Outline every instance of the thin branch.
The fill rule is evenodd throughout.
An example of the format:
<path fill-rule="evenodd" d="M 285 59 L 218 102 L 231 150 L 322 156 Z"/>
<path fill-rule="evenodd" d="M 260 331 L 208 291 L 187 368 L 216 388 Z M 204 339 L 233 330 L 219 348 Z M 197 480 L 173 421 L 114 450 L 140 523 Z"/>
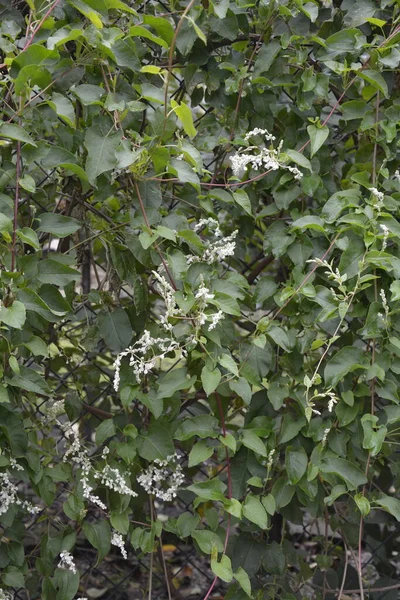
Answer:
<path fill-rule="evenodd" d="M 21 142 L 17 140 L 16 166 L 16 180 L 14 202 L 13 225 L 12 245 L 11 254 L 11 271 L 14 271 L 16 260 L 16 246 L 18 218 L 19 196 L 19 183 L 21 167 Z"/>

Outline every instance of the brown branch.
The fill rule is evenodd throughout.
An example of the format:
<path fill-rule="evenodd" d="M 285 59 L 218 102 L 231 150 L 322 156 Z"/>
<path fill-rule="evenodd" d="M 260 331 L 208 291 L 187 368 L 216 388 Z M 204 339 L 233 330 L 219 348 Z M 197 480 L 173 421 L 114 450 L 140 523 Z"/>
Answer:
<path fill-rule="evenodd" d="M 272 262 L 273 262 L 274 258 L 271 254 L 259 262 L 250 273 L 247 277 L 248 284 L 252 284 L 261 272 Z"/>

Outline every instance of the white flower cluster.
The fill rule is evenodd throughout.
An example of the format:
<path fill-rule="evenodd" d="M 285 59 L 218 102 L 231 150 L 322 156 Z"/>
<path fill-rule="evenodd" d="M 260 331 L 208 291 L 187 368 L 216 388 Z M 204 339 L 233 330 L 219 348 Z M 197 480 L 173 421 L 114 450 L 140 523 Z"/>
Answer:
<path fill-rule="evenodd" d="M 273 461 L 276 450 L 274 449 L 273 449 L 269 452 L 267 460 L 267 469 L 271 469 L 272 465 L 273 465 Z"/>
<path fill-rule="evenodd" d="M 375 206 L 377 209 L 379 214 L 380 211 L 383 207 L 384 193 L 378 191 L 376 188 L 373 187 L 368 189 L 371 193 L 375 202 Z"/>
<path fill-rule="evenodd" d="M 389 230 L 387 226 L 383 224 L 380 224 L 379 226 L 383 233 L 382 250 L 382 251 L 386 250 L 387 246 L 387 242 L 389 235 Z"/>
<path fill-rule="evenodd" d="M 213 234 L 217 237 L 222 237 L 222 232 L 220 228 L 219 223 L 217 220 L 210 217 L 206 219 L 202 219 L 194 226 L 194 230 L 196 233 L 207 227 L 213 230 Z"/>
<path fill-rule="evenodd" d="M 283 141 L 281 141 L 276 149 L 272 146 L 268 148 L 260 148 L 257 146 L 250 146 L 246 148 L 240 148 L 230 159 L 233 174 L 240 179 L 249 165 L 257 171 L 261 168 L 274 171 L 281 168 L 287 170 L 293 174 L 296 179 L 301 179 L 303 175 L 299 169 L 282 163 L 279 159 L 279 155 L 282 149 Z M 257 135 L 264 135 L 266 140 L 272 142 L 276 139 L 273 135 L 269 134 L 267 130 L 257 128 L 245 135 L 246 142 L 251 137 Z"/>
<path fill-rule="evenodd" d="M 115 531 L 113 531 L 113 534 L 111 540 L 111 544 L 119 548 L 124 559 L 127 560 L 128 557 L 124 542 L 122 536 L 122 535 Z"/>
<path fill-rule="evenodd" d="M 318 258 L 314 258 L 306 261 L 306 262 L 311 263 L 315 263 L 319 266 L 322 266 L 326 268 L 325 274 L 329 277 L 327 278 L 336 282 L 339 286 L 343 286 L 347 279 L 347 275 L 345 274 L 342 275 L 337 268 L 334 269 L 332 264 L 325 260 L 322 260 Z"/>
<path fill-rule="evenodd" d="M 263 136 L 265 136 L 266 141 L 274 141 L 276 140 L 275 136 L 274 136 L 268 132 L 268 130 L 256 127 L 245 135 L 245 140 L 247 141 L 252 137 L 254 137 L 258 135 Z"/>
<path fill-rule="evenodd" d="M 8 592 L 0 588 L 0 600 L 12 600 L 13 596 Z"/>
<path fill-rule="evenodd" d="M 210 321 L 209 328 L 208 326 L 209 331 L 213 330 L 224 317 L 224 313 L 221 310 L 216 313 L 206 313 L 205 311 L 207 307 L 209 301 L 214 299 L 215 295 L 205 286 L 203 278 L 201 276 L 201 281 L 196 293 L 195 294 L 195 299 L 199 301 L 198 310 L 194 318 L 198 326 L 202 326 L 208 321 Z"/>
<path fill-rule="evenodd" d="M 58 564 L 58 568 L 62 568 L 70 570 L 72 573 L 76 574 L 77 570 L 74 562 L 73 557 L 68 551 L 62 551 L 59 556 L 60 556 L 60 560 Z"/>
<path fill-rule="evenodd" d="M 18 495 L 18 488 L 10 479 L 9 474 L 4 472 L 0 474 L 0 515 L 6 513 L 11 506 L 16 505 L 26 510 L 33 515 L 38 513 L 41 509 L 32 505 L 30 502 L 21 500 Z"/>
<path fill-rule="evenodd" d="M 384 309 L 386 317 L 388 317 L 389 311 L 390 310 L 389 307 L 385 292 L 382 288 L 380 291 L 380 296 L 382 301 L 382 305 Z"/>
<path fill-rule="evenodd" d="M 120 494 L 124 495 L 128 495 L 132 497 L 136 497 L 138 495 L 131 488 L 127 486 L 124 476 L 121 474 L 117 468 L 113 468 L 106 464 L 102 470 L 98 472 L 95 472 L 94 477 L 95 479 L 99 479 L 101 484 L 114 491 Z M 124 475 L 127 476 L 128 474 Z"/>
<path fill-rule="evenodd" d="M 231 233 L 228 237 L 223 237 L 212 242 L 209 242 L 202 256 L 191 255 L 187 260 L 188 264 L 192 264 L 198 262 L 205 262 L 210 265 L 216 262 L 223 262 L 228 256 L 233 256 L 236 247 L 236 243 L 235 239 L 238 233 L 238 229 Z"/>
<path fill-rule="evenodd" d="M 44 418 L 43 421 L 48 422 L 56 420 L 60 415 L 65 413 L 65 402 L 62 398 L 62 400 L 59 400 L 52 403 L 51 406 L 47 407 L 47 414 Z"/>
<path fill-rule="evenodd" d="M 163 299 L 166 307 L 166 312 L 164 315 L 160 315 L 159 320 L 162 327 L 167 331 L 172 331 L 172 326 L 168 320 L 171 317 L 176 317 L 183 314 L 181 310 L 177 305 L 175 299 L 175 292 L 173 288 L 169 282 L 161 275 L 155 271 L 152 272 L 157 281 L 156 287 Z"/>
<path fill-rule="evenodd" d="M 83 498 L 96 505 L 103 510 L 107 510 L 106 506 L 97 495 L 91 494 L 94 488 L 90 485 L 89 480 L 90 473 L 92 470 L 92 466 L 86 449 L 82 448 L 78 433 L 74 429 L 71 423 L 69 422 L 65 424 L 58 423 L 67 437 L 72 437 L 72 442 L 63 457 L 63 462 L 67 462 L 69 458 L 81 469 L 81 480 L 83 491 Z"/>
<path fill-rule="evenodd" d="M 327 439 L 329 433 L 331 429 L 330 427 L 329 427 L 324 430 L 323 437 L 321 441 L 322 446 L 325 446 Z"/>
<path fill-rule="evenodd" d="M 143 472 L 138 476 L 137 480 L 141 486 L 145 489 L 148 494 L 152 494 L 164 501 L 171 501 L 177 496 L 177 492 L 184 480 L 183 472 L 181 467 L 177 462 L 178 456 L 175 454 L 169 456 L 164 460 L 157 459 L 149 466 L 147 470 Z M 167 489 L 161 486 L 164 484 L 167 486 Z"/>
<path fill-rule="evenodd" d="M 325 398 L 329 398 L 327 407 L 329 412 L 332 413 L 334 406 L 338 403 L 338 399 L 334 391 L 330 388 L 325 392 L 320 393 L 316 392 L 315 393 L 312 398 L 308 401 L 308 405 L 311 409 L 313 413 L 317 415 L 321 415 L 320 411 L 314 408 L 315 404 L 315 400 Z"/>
<path fill-rule="evenodd" d="M 119 353 L 114 363 L 115 372 L 114 377 L 114 389 L 118 392 L 120 381 L 120 371 L 122 358 L 129 356 L 129 366 L 133 367 L 134 374 L 138 383 L 140 383 L 142 377 L 151 371 L 155 367 L 157 359 L 163 359 L 169 352 L 176 351 L 180 351 L 183 356 L 186 356 L 186 350 L 175 340 L 168 338 L 153 338 L 146 329 L 140 339 L 123 351 Z"/>

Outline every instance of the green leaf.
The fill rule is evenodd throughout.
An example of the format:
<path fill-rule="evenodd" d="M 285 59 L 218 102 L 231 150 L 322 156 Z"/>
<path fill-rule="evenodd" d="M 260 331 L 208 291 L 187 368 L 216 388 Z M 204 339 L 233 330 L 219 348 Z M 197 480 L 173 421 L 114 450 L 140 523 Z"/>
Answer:
<path fill-rule="evenodd" d="M 38 271 L 38 281 L 47 284 L 53 284 L 62 287 L 73 281 L 77 281 L 81 278 L 81 274 L 76 270 L 54 259 L 46 259 L 39 262 Z"/>
<path fill-rule="evenodd" d="M 368 515 L 370 511 L 370 504 L 368 500 L 362 493 L 359 493 L 354 496 L 354 499 L 361 514 L 364 517 Z"/>
<path fill-rule="evenodd" d="M 188 460 L 188 464 L 189 468 L 195 466 L 208 460 L 214 453 L 214 448 L 208 446 L 205 441 L 198 441 L 192 448 L 189 454 Z"/>
<path fill-rule="evenodd" d="M 215 546 L 218 552 L 223 552 L 224 546 L 221 539 L 215 532 L 207 530 L 194 530 L 191 534 L 192 538 L 196 541 L 201 551 L 207 554 L 211 554 Z"/>
<path fill-rule="evenodd" d="M 31 137 L 23 128 L 18 125 L 13 124 L 9 123 L 2 123 L 0 126 L 0 137 L 3 137 L 27 143 L 35 147 L 36 145 Z"/>
<path fill-rule="evenodd" d="M 36 250 L 40 250 L 41 247 L 39 242 L 38 237 L 35 231 L 28 227 L 24 227 L 16 231 L 18 237 L 23 243 L 28 245 L 32 247 Z"/>
<path fill-rule="evenodd" d="M 185 132 L 188 136 L 192 138 L 196 136 L 197 132 L 194 126 L 192 112 L 188 106 L 182 101 L 179 105 L 175 100 L 171 99 L 171 105 L 173 110 L 176 114 L 182 123 Z"/>
<path fill-rule="evenodd" d="M 306 128 L 309 135 L 311 143 L 311 158 L 315 155 L 322 146 L 326 140 L 329 136 L 329 130 L 328 126 L 318 127 L 314 125 L 310 125 Z"/>
<path fill-rule="evenodd" d="M 239 567 L 233 575 L 235 580 L 237 581 L 244 592 L 251 598 L 252 598 L 251 589 L 251 584 L 250 579 L 248 575 L 245 570 L 241 567 Z"/>
<path fill-rule="evenodd" d="M 165 48 L 168 48 L 168 43 L 163 39 L 151 33 L 149 30 L 142 26 L 137 25 L 129 28 L 129 35 L 133 37 L 142 37 L 151 41 L 156 44 Z"/>
<path fill-rule="evenodd" d="M 221 378 L 221 373 L 217 367 L 211 371 L 205 366 L 204 366 L 201 373 L 201 379 L 204 391 L 208 396 L 212 394 L 218 386 L 220 382 Z"/>
<path fill-rule="evenodd" d="M 387 428 L 383 425 L 379 426 L 377 424 L 379 420 L 377 416 L 370 414 L 364 414 L 361 421 L 364 433 L 363 444 L 363 448 L 368 449 L 372 457 L 376 456 L 380 451 L 384 441 L 388 432 Z"/>
<path fill-rule="evenodd" d="M 260 500 L 254 496 L 248 495 L 243 506 L 243 516 L 253 523 L 259 526 L 262 530 L 268 529 L 268 516 L 266 511 Z"/>
<path fill-rule="evenodd" d="M 310 161 L 302 154 L 294 150 L 290 149 L 289 150 L 285 150 L 285 154 L 294 162 L 300 166 L 309 170 L 310 171 L 312 171 L 312 169 Z"/>
<path fill-rule="evenodd" d="M 217 500 L 224 501 L 225 499 L 224 492 L 227 486 L 223 482 L 215 479 L 203 482 L 195 483 L 188 487 L 187 489 L 195 494 L 195 495 L 205 499 L 206 500 Z"/>
<path fill-rule="evenodd" d="M 230 389 L 236 393 L 240 398 L 242 398 L 245 404 L 248 405 L 250 404 L 252 397 L 252 391 L 251 387 L 245 378 L 239 377 L 237 381 L 230 381 L 229 384 Z"/>
<path fill-rule="evenodd" d="M 30 350 L 34 356 L 39 356 L 48 357 L 48 348 L 46 344 L 42 339 L 37 336 L 32 335 L 27 342 L 26 341 L 21 344 Z"/>
<path fill-rule="evenodd" d="M 256 453 L 262 456 L 267 457 L 268 455 L 266 447 L 264 443 L 253 431 L 245 429 L 242 434 L 241 438 L 242 444 Z"/>
<path fill-rule="evenodd" d="M 114 424 L 113 419 L 106 419 L 96 428 L 96 432 L 95 437 L 96 444 L 100 445 L 104 443 L 107 439 L 114 436 L 116 432 L 116 429 Z"/>
<path fill-rule="evenodd" d="M 367 479 L 364 473 L 355 465 L 349 461 L 341 458 L 329 457 L 325 457 L 319 465 L 321 473 L 328 474 L 334 474 L 344 480 L 349 490 L 354 490 L 358 487 L 367 483 Z"/>
<path fill-rule="evenodd" d="M 188 512 L 184 512 L 178 517 L 177 522 L 177 528 L 180 536 L 185 538 L 192 534 L 195 529 L 199 523 L 200 519 L 199 515 Z"/>
<path fill-rule="evenodd" d="M 57 591 L 57 595 L 55 596 L 55 600 L 73 600 L 79 588 L 79 584 L 80 578 L 79 573 L 73 573 L 71 570 L 58 568 L 56 569 L 53 581 L 56 587 Z"/>
<path fill-rule="evenodd" d="M 248 194 L 243 190 L 240 189 L 233 192 L 232 195 L 235 202 L 237 204 L 242 207 L 245 211 L 247 213 L 252 216 L 252 209 L 250 200 Z"/>
<path fill-rule="evenodd" d="M 220 579 L 228 583 L 232 581 L 233 577 L 232 567 L 231 565 L 231 561 L 229 557 L 225 555 L 223 555 L 220 562 L 214 559 L 211 560 L 211 568 L 214 574 Z"/>
<path fill-rule="evenodd" d="M 268 496 L 264 496 L 260 499 L 264 507 L 269 515 L 274 515 L 276 511 L 276 504 L 274 496 L 271 494 L 266 495 Z"/>
<path fill-rule="evenodd" d="M 101 13 L 100 13 L 89 6 L 81 0 L 68 0 L 68 2 L 89 20 L 90 20 L 93 25 L 98 29 L 102 29 L 103 27 L 102 17 Z"/>
<path fill-rule="evenodd" d="M 138 452 L 141 457 L 149 461 L 153 461 L 157 459 L 164 460 L 170 455 L 174 454 L 175 450 L 170 434 L 163 424 L 158 421 L 152 423 L 147 431 L 138 437 Z"/>
<path fill-rule="evenodd" d="M 25 175 L 25 176 L 19 179 L 19 185 L 25 190 L 33 194 L 36 190 L 36 184 L 34 179 L 29 175 Z"/>
<path fill-rule="evenodd" d="M 386 82 L 382 75 L 376 71 L 369 69 L 359 70 L 357 73 L 361 78 L 365 80 L 378 90 L 387 98 L 388 96 L 388 87 Z"/>
<path fill-rule="evenodd" d="M 132 328 L 128 317 L 126 311 L 121 308 L 119 308 L 113 312 L 100 316 L 98 322 L 100 334 L 109 347 L 115 352 L 120 352 L 128 347 L 133 335 Z"/>
<path fill-rule="evenodd" d="M 378 498 L 374 500 L 374 503 L 383 508 L 392 515 L 393 515 L 398 522 L 400 522 L 400 500 L 394 497 L 389 496 L 385 494 L 381 493 L 381 494 Z"/>
<path fill-rule="evenodd" d="M 290 446 L 286 448 L 285 461 L 286 470 L 288 477 L 289 482 L 293 485 L 299 482 L 305 473 L 307 469 L 308 459 L 307 455 L 303 447 L 292 447 Z"/>
<path fill-rule="evenodd" d="M 266 552 L 263 563 L 265 568 L 267 572 L 273 575 L 283 576 L 286 570 L 286 558 L 282 546 L 276 542 L 271 542 L 273 543 L 267 546 Z"/>
<path fill-rule="evenodd" d="M 293 222 L 292 227 L 294 229 L 311 229 L 316 231 L 320 231 L 324 233 L 326 232 L 326 228 L 323 219 L 317 216 L 305 216 L 300 218 Z"/>
<path fill-rule="evenodd" d="M 187 440 L 195 436 L 197 436 L 203 439 L 208 437 L 215 438 L 218 436 L 219 432 L 217 429 L 218 425 L 218 420 L 210 415 L 199 415 L 194 417 L 185 418 L 178 427 L 173 438 L 183 441 Z"/>
<path fill-rule="evenodd" d="M 325 383 L 327 387 L 333 387 L 349 373 L 357 369 L 367 369 L 369 365 L 369 360 L 365 353 L 362 349 L 352 346 L 347 346 L 338 351 L 328 362 L 325 368 L 324 375 Z"/>
<path fill-rule="evenodd" d="M 111 127 L 106 132 L 104 127 L 93 126 L 87 130 L 84 143 L 88 153 L 85 168 L 90 184 L 95 185 L 97 177 L 102 174 L 113 169 L 116 165 L 117 161 L 115 153 L 121 141 L 121 133 L 114 133 L 114 131 Z"/>
<path fill-rule="evenodd" d="M 26 319 L 26 312 L 24 304 L 18 300 L 14 300 L 14 301 L 10 307 L 6 307 L 3 305 L 0 306 L 0 322 L 4 323 L 10 327 L 17 329 L 22 329 Z"/>
<path fill-rule="evenodd" d="M 238 377 L 239 375 L 238 369 L 236 363 L 233 358 L 229 355 L 227 354 L 223 354 L 219 359 L 219 361 L 220 365 L 236 376 Z"/>
<path fill-rule="evenodd" d="M 98 551 L 98 555 L 96 565 L 100 563 L 110 551 L 111 545 L 111 529 L 108 521 L 103 519 L 93 523 L 89 523 L 88 521 L 84 521 L 83 526 L 83 531 L 90 544 Z"/>
<path fill-rule="evenodd" d="M 73 105 L 69 99 L 65 96 L 61 94 L 54 92 L 51 99 L 48 102 L 49 105 L 64 122 L 71 128 L 75 129 L 75 110 Z"/>
<path fill-rule="evenodd" d="M 48 396 L 52 395 L 50 389 L 45 379 L 42 377 L 35 371 L 27 367 L 20 366 L 20 375 L 14 375 L 11 379 L 7 378 L 6 381 L 11 386 L 20 388 L 40 395 Z"/>
<path fill-rule="evenodd" d="M 40 224 L 38 231 L 49 233 L 59 238 L 63 238 L 74 233 L 80 229 L 83 225 L 77 219 L 56 213 L 43 213 L 40 217 Z"/>

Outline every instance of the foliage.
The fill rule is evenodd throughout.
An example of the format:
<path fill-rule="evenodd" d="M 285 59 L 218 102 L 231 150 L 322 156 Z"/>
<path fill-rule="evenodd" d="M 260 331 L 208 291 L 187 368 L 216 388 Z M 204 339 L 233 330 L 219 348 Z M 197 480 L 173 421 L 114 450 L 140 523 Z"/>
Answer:
<path fill-rule="evenodd" d="M 261 0 L 149 1 L 144 6 L 125 0 L 31 0 L 11 4 L 3 0 L 1 10 L 2 98 L 0 198 L 1 270 L 0 501 L 2 589 L 22 588 L 45 600 L 70 600 L 79 596 L 80 576 L 72 558 L 78 539 L 85 539 L 97 552 L 97 564 L 112 551 L 154 553 L 164 535 L 192 541 L 198 552 L 207 555 L 216 580 L 228 584 L 227 598 L 300 598 L 306 581 L 316 590 L 344 588 L 348 548 L 353 548 L 359 589 L 370 586 L 362 577 L 361 540 L 371 523 L 389 529 L 400 516 L 398 453 L 400 348 L 399 174 L 397 132 L 399 121 L 399 4 L 393 0 Z M 315 568 L 294 545 L 289 526 L 309 519 L 318 519 L 338 537 L 316 536 Z M 35 549 L 26 547 L 24 522 L 39 510 L 44 525 L 58 512 L 58 535 L 44 533 Z M 177 493 L 194 504 L 164 522 L 157 518 L 153 499 L 171 502 Z"/>

